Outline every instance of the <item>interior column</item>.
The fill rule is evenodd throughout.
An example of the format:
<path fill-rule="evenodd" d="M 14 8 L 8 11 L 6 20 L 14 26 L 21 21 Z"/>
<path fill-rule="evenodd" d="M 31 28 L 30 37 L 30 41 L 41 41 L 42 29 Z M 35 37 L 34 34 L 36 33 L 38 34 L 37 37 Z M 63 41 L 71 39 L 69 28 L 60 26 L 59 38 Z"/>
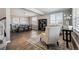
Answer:
<path fill-rule="evenodd" d="M 11 21 L 10 14 L 10 8 L 6 8 L 6 42 L 9 43 L 10 41 L 10 19 Z"/>

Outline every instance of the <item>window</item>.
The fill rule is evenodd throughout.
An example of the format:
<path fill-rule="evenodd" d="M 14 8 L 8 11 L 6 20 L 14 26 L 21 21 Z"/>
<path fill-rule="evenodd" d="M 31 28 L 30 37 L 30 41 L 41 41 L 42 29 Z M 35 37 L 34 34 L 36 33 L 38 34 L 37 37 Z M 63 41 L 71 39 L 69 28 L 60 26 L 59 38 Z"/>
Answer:
<path fill-rule="evenodd" d="M 50 17 L 50 22 L 51 26 L 53 24 L 62 24 L 63 22 L 63 13 L 54 13 L 56 14 L 51 14 Z"/>
<path fill-rule="evenodd" d="M 25 17 L 13 17 L 11 23 L 15 25 L 16 24 L 27 24 L 28 26 L 29 22 L 29 19 Z"/>
<path fill-rule="evenodd" d="M 73 9 L 73 29 L 75 29 L 78 33 L 79 31 L 79 8 L 75 8 L 77 9 Z"/>
<path fill-rule="evenodd" d="M 62 23 L 63 21 L 63 13 L 57 13 L 56 16 L 56 22 L 58 23 Z"/>
<path fill-rule="evenodd" d="M 19 18 L 17 17 L 13 17 L 12 20 L 12 22 L 10 23 L 15 24 L 19 24 Z"/>
<path fill-rule="evenodd" d="M 20 20 L 20 24 L 24 24 L 28 25 L 29 23 L 29 19 L 27 18 L 21 17 Z"/>
<path fill-rule="evenodd" d="M 50 17 L 50 24 L 55 24 L 56 20 L 55 18 L 55 14 L 51 14 Z"/>
<path fill-rule="evenodd" d="M 33 17 L 32 18 L 32 25 L 37 25 L 38 24 L 37 17 L 35 16 Z"/>

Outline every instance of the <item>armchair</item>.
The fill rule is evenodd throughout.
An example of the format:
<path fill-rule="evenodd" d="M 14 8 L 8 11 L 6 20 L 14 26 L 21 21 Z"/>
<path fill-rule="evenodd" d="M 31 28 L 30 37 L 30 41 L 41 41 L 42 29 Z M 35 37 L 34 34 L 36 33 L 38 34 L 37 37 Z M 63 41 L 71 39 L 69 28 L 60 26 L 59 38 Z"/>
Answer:
<path fill-rule="evenodd" d="M 41 39 L 40 37 L 41 41 L 42 41 L 46 43 L 48 45 L 49 44 L 53 44 L 57 43 L 59 38 L 61 27 L 60 25 L 54 25 L 50 26 L 47 26 L 45 32 L 46 33 L 41 33 L 40 35 Z"/>

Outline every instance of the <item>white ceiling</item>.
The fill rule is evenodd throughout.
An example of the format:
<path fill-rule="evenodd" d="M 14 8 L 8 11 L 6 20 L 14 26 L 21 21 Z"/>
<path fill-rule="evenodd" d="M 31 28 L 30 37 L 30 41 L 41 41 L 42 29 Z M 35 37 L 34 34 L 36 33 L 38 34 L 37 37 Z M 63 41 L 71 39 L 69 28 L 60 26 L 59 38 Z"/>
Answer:
<path fill-rule="evenodd" d="M 36 9 L 41 11 L 45 13 L 46 14 L 53 13 L 54 12 L 63 11 L 69 8 L 36 8 Z"/>
<path fill-rule="evenodd" d="M 28 11 L 27 11 L 23 9 L 19 8 L 12 8 L 11 11 L 11 15 L 14 16 L 21 16 L 26 17 L 33 16 L 38 15 L 32 12 Z"/>
<path fill-rule="evenodd" d="M 14 16 L 22 16 L 26 17 L 39 15 L 47 14 L 55 12 L 60 11 L 66 10 L 68 8 L 12 8 L 11 11 L 11 15 Z"/>
<path fill-rule="evenodd" d="M 0 8 L 0 18 L 2 18 L 6 16 L 6 8 Z"/>

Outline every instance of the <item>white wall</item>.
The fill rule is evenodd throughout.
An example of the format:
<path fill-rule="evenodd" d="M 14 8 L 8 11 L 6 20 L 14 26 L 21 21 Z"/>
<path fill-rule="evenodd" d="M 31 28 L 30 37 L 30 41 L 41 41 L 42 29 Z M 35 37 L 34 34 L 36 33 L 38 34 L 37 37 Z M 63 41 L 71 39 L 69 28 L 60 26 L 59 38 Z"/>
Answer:
<path fill-rule="evenodd" d="M 6 16 L 6 8 L 0 8 L 0 18 L 1 18 Z"/>
<path fill-rule="evenodd" d="M 31 19 L 32 27 L 32 29 L 37 30 L 38 30 L 38 20 L 37 16 L 33 16 Z"/>
<path fill-rule="evenodd" d="M 70 25 L 72 26 L 72 9 L 68 9 L 70 10 L 67 10 L 63 12 L 64 14 L 64 16 L 63 25 L 67 27 Z M 71 15 L 71 16 L 70 17 L 70 15 Z"/>
<path fill-rule="evenodd" d="M 11 23 L 10 19 L 11 21 L 10 14 L 10 8 L 6 8 L 6 42 L 9 43 L 10 41 L 10 21 Z"/>
<path fill-rule="evenodd" d="M 39 19 L 47 19 L 48 17 L 48 15 L 44 15 L 40 16 L 41 15 L 37 16 L 39 21 Z"/>

